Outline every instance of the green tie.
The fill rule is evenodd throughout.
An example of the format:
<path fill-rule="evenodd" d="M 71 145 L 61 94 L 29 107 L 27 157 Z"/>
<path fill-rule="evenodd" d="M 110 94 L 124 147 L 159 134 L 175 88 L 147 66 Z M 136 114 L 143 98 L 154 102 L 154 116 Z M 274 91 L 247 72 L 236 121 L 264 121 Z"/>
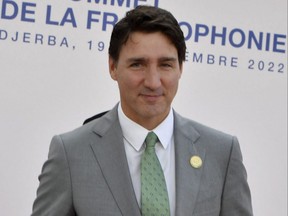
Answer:
<path fill-rule="evenodd" d="M 163 171 L 160 164 L 155 151 L 155 145 L 158 139 L 157 135 L 153 132 L 149 132 L 145 140 L 146 144 L 146 149 L 142 156 L 141 163 L 141 194 L 142 216 L 170 216 L 169 200 Z"/>

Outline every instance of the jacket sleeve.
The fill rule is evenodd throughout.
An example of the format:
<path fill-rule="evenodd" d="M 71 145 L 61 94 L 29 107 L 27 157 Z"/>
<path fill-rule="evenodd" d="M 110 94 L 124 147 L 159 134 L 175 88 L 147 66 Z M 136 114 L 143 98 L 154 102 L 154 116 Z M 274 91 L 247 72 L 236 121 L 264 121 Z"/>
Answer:
<path fill-rule="evenodd" d="M 220 215 L 223 216 L 253 216 L 252 208 L 250 190 L 247 181 L 247 174 L 244 166 L 242 160 L 242 156 L 239 144 L 237 138 L 233 137 L 233 141 L 232 144 L 230 157 L 229 162 L 227 166 L 226 176 L 224 186 L 222 198 L 221 211 Z"/>
<path fill-rule="evenodd" d="M 42 172 L 39 177 L 39 181 L 40 183 L 37 192 L 37 196 L 34 202 L 32 216 L 72 216 L 76 215 L 73 208 L 72 199 L 72 189 L 69 166 L 65 150 L 65 146 L 64 146 L 60 136 L 55 136 L 52 140 L 50 146 L 49 152 L 48 159 L 43 165 Z"/>

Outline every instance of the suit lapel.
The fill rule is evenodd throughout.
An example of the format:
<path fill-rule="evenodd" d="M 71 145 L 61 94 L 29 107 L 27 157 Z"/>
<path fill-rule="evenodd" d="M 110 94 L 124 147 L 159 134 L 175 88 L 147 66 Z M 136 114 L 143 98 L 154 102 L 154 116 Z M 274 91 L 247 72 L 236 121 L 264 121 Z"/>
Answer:
<path fill-rule="evenodd" d="M 203 168 L 195 168 L 191 166 L 190 162 L 190 158 L 195 155 L 200 157 L 204 164 L 205 154 L 205 149 L 201 146 L 196 144 L 196 142 L 200 136 L 198 132 L 194 129 L 190 122 L 175 113 L 175 125 L 174 136 L 176 160 L 175 162 L 176 172 L 176 215 L 191 215 L 194 209 L 200 185 L 202 172 Z"/>
<path fill-rule="evenodd" d="M 131 215 L 140 216 L 140 212 L 138 204 L 135 195 L 130 175 L 129 168 L 127 162 L 123 141 L 122 131 L 118 120 L 117 109 L 117 105 L 115 108 L 100 119 L 95 121 L 98 121 L 93 130 L 95 134 L 91 146 L 97 161 L 98 162 L 104 177 L 123 216 L 124 215 Z"/>

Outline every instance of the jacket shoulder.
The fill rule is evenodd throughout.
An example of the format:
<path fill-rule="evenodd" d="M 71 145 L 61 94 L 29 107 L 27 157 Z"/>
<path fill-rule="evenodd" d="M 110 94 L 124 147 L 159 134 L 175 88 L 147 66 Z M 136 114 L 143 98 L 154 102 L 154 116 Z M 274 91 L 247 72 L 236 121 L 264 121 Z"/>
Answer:
<path fill-rule="evenodd" d="M 175 127 L 177 128 L 189 136 L 192 133 L 196 133 L 192 131 L 196 131 L 201 138 L 212 139 L 215 141 L 220 140 L 228 140 L 232 141 L 232 140 L 234 136 L 227 133 L 211 127 L 193 120 L 187 118 L 175 113 Z"/>

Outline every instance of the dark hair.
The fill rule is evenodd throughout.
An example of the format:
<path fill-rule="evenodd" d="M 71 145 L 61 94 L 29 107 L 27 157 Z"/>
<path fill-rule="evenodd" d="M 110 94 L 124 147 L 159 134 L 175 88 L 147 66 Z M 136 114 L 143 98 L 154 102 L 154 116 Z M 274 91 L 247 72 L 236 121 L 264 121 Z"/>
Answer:
<path fill-rule="evenodd" d="M 181 66 L 183 61 L 185 61 L 186 46 L 184 36 L 182 31 L 179 26 L 178 22 L 172 14 L 166 10 L 150 6 L 145 6 L 141 5 L 143 6 L 138 6 L 134 9 L 127 12 L 125 17 L 120 20 L 114 27 L 111 35 L 109 51 L 109 55 L 117 62 L 119 58 L 119 54 L 122 47 L 127 41 L 131 33 L 138 31 L 150 33 L 155 32 L 160 32 L 167 36 L 175 46 L 177 50 L 179 63 Z"/>

